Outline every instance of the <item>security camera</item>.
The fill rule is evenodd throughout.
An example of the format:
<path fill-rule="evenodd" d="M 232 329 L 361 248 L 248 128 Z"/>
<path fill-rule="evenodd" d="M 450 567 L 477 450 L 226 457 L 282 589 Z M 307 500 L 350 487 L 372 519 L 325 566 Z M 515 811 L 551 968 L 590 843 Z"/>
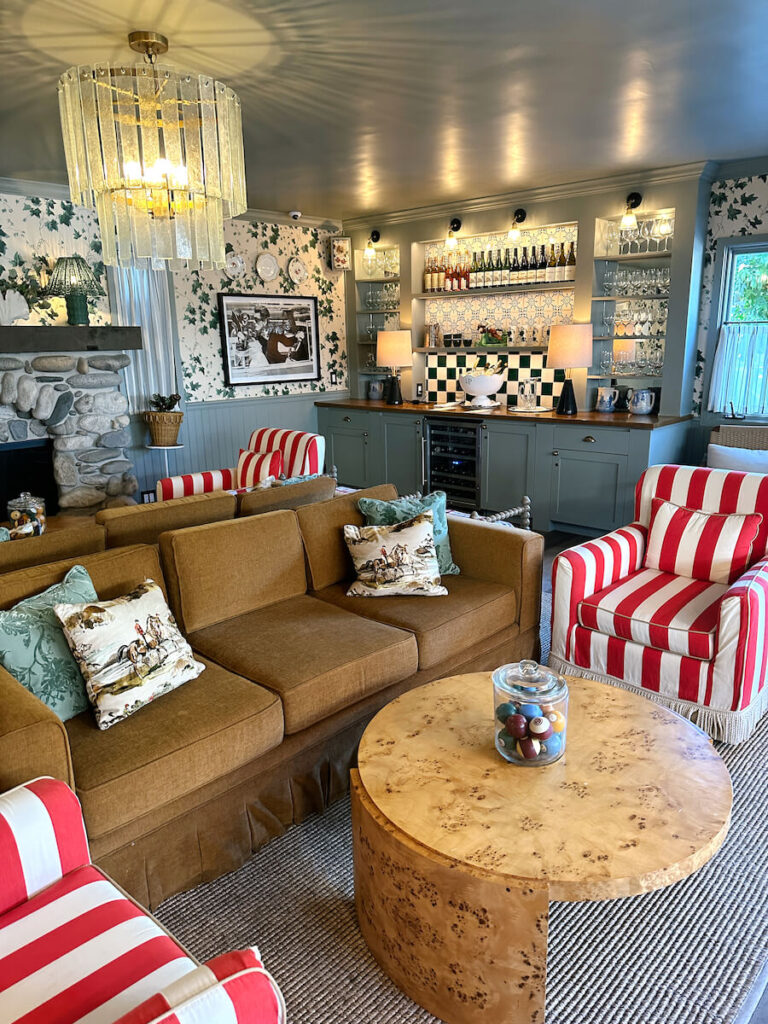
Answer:
<path fill-rule="evenodd" d="M 302 212 L 299 210 L 293 210 L 289 212 L 289 216 L 294 220 L 299 220 L 302 216 Z"/>

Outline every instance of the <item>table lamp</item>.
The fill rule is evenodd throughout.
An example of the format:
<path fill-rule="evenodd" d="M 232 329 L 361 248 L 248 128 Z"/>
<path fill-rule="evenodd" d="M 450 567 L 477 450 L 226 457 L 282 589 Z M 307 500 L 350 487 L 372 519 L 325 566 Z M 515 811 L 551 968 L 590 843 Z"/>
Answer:
<path fill-rule="evenodd" d="M 546 364 L 549 369 L 564 369 L 568 372 L 572 369 L 589 367 L 592 362 L 593 329 L 592 324 L 578 324 L 553 325 L 550 330 L 550 337 Z M 559 415 L 576 415 L 577 409 L 572 380 L 567 373 L 556 410 Z"/>
<path fill-rule="evenodd" d="M 98 283 L 90 266 L 82 256 L 67 256 L 58 258 L 44 294 L 65 297 L 69 325 L 77 326 L 79 325 L 88 326 L 89 322 L 87 300 L 88 296 L 97 296 L 104 295 L 104 291 Z"/>
<path fill-rule="evenodd" d="M 387 383 L 386 403 L 392 405 L 402 405 L 403 401 L 398 373 L 399 368 L 412 365 L 411 331 L 407 330 L 379 331 L 377 337 L 377 347 L 376 360 L 378 365 L 391 367 L 391 375 Z"/>

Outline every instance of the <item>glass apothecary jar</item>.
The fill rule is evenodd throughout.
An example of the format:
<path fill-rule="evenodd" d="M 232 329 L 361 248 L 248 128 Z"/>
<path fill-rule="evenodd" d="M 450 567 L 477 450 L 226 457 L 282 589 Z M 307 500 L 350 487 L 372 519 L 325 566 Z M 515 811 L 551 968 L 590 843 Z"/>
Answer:
<path fill-rule="evenodd" d="M 12 538 L 26 536 L 39 535 L 45 532 L 46 526 L 46 507 L 44 498 L 34 496 L 25 491 L 17 498 L 8 501 L 7 506 L 8 519 Z"/>
<path fill-rule="evenodd" d="M 556 761 L 565 753 L 568 710 L 568 689 L 565 679 L 553 671 L 530 660 L 523 661 L 502 666 L 493 672 L 495 731 L 495 745 L 500 754 L 511 763 L 528 766 L 547 765 Z"/>

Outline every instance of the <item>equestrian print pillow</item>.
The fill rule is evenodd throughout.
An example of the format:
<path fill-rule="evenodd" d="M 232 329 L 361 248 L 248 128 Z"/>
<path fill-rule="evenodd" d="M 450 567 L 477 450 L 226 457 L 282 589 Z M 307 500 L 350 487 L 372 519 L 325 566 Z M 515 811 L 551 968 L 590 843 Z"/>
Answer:
<path fill-rule="evenodd" d="M 389 526 L 344 526 L 344 537 L 358 577 L 347 592 L 347 596 L 374 597 L 399 596 L 445 596 L 448 592 L 441 582 L 434 540 L 433 515 L 431 510 L 422 513 L 407 521 Z"/>

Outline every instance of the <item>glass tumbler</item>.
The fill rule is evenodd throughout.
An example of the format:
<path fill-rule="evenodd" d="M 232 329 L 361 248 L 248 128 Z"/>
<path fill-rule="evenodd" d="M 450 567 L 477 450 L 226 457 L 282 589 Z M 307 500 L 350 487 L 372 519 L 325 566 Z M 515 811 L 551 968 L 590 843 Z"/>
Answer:
<path fill-rule="evenodd" d="M 568 689 L 565 679 L 553 671 L 530 660 L 502 666 L 493 672 L 495 744 L 499 753 L 509 762 L 525 766 L 548 765 L 558 760 L 565 753 L 568 712 Z"/>

